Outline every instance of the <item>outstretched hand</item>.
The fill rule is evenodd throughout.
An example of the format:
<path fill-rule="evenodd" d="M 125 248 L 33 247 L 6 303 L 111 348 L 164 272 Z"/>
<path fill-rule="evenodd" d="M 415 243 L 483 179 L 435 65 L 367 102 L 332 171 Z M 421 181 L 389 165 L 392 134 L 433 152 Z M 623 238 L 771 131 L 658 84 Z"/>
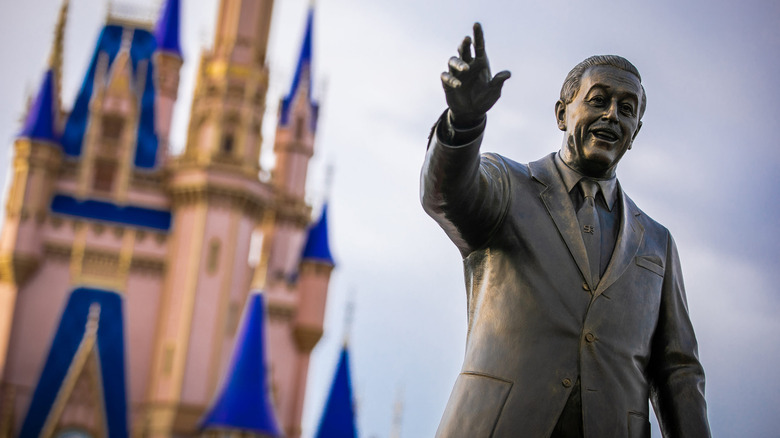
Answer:
<path fill-rule="evenodd" d="M 512 74 L 508 71 L 502 71 L 493 76 L 491 74 L 488 59 L 486 55 L 482 29 L 480 23 L 475 23 L 473 27 L 474 35 L 474 57 L 471 52 L 472 39 L 467 35 L 458 49 L 459 56 L 450 58 L 448 63 L 449 71 L 441 73 L 441 78 L 452 119 L 453 124 L 459 127 L 471 127 L 476 125 L 484 119 L 486 113 L 496 102 L 500 96 L 503 84 Z"/>

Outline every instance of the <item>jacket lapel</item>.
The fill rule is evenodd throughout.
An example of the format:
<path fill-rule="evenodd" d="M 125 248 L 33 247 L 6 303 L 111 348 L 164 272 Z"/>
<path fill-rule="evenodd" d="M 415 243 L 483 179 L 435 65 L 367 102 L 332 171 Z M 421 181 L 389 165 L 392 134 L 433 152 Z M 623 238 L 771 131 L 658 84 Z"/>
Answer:
<path fill-rule="evenodd" d="M 624 272 L 633 259 L 642 241 L 644 230 L 637 218 L 641 213 L 627 196 L 623 192 L 618 184 L 621 215 L 618 235 L 614 250 L 608 266 L 598 285 L 592 284 L 587 254 L 579 228 L 578 221 L 568 193 L 567 193 L 554 162 L 554 155 L 551 154 L 535 162 L 529 163 L 532 177 L 544 185 L 539 194 L 583 277 L 589 285 L 590 289 L 595 291 L 594 297 L 599 295 L 616 281 Z"/>
<path fill-rule="evenodd" d="M 602 293 L 616 281 L 625 271 L 634 258 L 643 238 L 644 229 L 637 218 L 641 213 L 633 203 L 623 192 L 618 183 L 622 215 L 621 215 L 618 236 L 612 256 L 605 272 L 594 294 L 594 298 Z"/>
<path fill-rule="evenodd" d="M 586 249 L 580 232 L 577 218 L 569 196 L 562 181 L 554 162 L 554 155 L 551 154 L 535 162 L 529 163 L 532 177 L 544 185 L 539 194 L 575 262 L 589 286 L 590 290 L 596 290 L 596 285 L 592 283 Z"/>

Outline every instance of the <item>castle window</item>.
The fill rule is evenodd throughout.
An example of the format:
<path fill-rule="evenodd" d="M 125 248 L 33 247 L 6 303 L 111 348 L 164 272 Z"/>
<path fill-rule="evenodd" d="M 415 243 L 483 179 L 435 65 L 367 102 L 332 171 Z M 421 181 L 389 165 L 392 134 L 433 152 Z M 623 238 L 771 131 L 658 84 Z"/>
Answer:
<path fill-rule="evenodd" d="M 116 162 L 103 160 L 95 162 L 92 185 L 93 190 L 100 192 L 109 193 L 111 192 L 113 188 L 114 176 L 116 172 L 117 166 Z"/>
<path fill-rule="evenodd" d="M 234 336 L 237 330 L 240 318 L 240 304 L 236 302 L 231 302 L 229 305 L 228 312 L 227 325 L 226 323 L 227 334 L 230 336 Z"/>
<path fill-rule="evenodd" d="M 113 115 L 105 115 L 102 120 L 102 134 L 105 139 L 112 140 L 119 140 L 121 136 L 124 125 L 124 121 L 121 117 Z"/>
<path fill-rule="evenodd" d="M 232 152 L 234 140 L 232 135 L 230 134 L 225 134 L 222 139 L 221 148 L 220 147 L 221 152 L 225 153 L 227 154 Z"/>
<path fill-rule="evenodd" d="M 304 132 L 304 125 L 305 121 L 303 117 L 299 115 L 296 119 L 294 129 L 295 129 L 294 133 L 295 139 L 299 140 L 303 138 Z"/>
<path fill-rule="evenodd" d="M 213 238 L 209 243 L 206 267 L 208 274 L 214 275 L 218 268 L 218 263 L 220 248 L 220 242 L 217 238 Z"/>

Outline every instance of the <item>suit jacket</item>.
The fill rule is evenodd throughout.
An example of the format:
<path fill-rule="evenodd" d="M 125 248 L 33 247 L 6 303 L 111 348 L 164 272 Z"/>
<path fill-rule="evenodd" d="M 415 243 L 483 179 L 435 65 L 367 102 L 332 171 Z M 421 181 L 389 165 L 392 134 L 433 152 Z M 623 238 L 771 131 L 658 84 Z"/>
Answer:
<path fill-rule="evenodd" d="M 573 206 L 551 155 L 525 166 L 495 154 L 478 155 L 482 136 L 463 146 L 448 146 L 432 134 L 421 178 L 421 197 L 425 210 L 439 223 L 463 255 L 468 311 L 468 332 L 465 358 L 436 435 L 442 437 L 549 437 L 578 376 L 581 382 L 584 437 L 650 437 L 648 398 L 652 399 L 664 437 L 705 437 L 710 435 L 704 397 L 704 372 L 698 358 L 696 340 L 689 316 L 677 250 L 668 230 L 644 214 L 618 186 L 620 228 L 612 259 L 598 284 L 590 284 L 588 259 Z"/>

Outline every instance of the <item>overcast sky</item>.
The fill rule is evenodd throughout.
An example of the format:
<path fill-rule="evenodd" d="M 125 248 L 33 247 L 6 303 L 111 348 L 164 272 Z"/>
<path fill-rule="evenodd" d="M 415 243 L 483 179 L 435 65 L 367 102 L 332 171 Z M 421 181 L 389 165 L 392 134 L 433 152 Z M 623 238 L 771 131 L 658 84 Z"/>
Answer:
<path fill-rule="evenodd" d="M 667 226 L 676 238 L 682 260 L 691 313 L 706 373 L 710 423 L 715 436 L 773 437 L 780 428 L 780 317 L 780 232 L 780 192 L 778 132 L 780 84 L 780 3 L 772 1 L 520 1 L 318 0 L 315 27 L 315 85 L 323 100 L 316 153 L 310 168 L 310 202 L 322 203 L 325 168 L 331 163 L 336 171 L 329 199 L 330 240 L 338 265 L 331 281 L 325 336 L 314 351 L 304 418 L 305 435 L 313 433 L 333 374 L 344 329 L 344 310 L 348 295 L 354 296 L 356 311 L 351 340 L 353 380 L 358 400 L 359 427 L 362 437 L 388 437 L 392 426 L 393 405 L 400 392 L 403 403 L 402 437 L 432 437 L 462 362 L 466 330 L 465 290 L 459 253 L 419 205 L 419 174 L 429 129 L 445 106 L 438 76 L 475 20 L 482 21 L 493 71 L 512 70 L 501 100 L 490 113 L 484 148 L 526 163 L 558 149 L 562 138 L 553 118 L 553 106 L 567 71 L 587 55 L 613 53 L 627 57 L 640 69 L 649 102 L 641 132 L 617 171 L 623 188 L 647 214 Z M 12 146 L 27 95 L 35 91 L 45 67 L 59 0 L 0 1 L 0 139 L 4 149 L 0 180 L 7 180 Z M 276 102 L 289 86 L 302 34 L 308 0 L 276 1 L 269 53 L 271 72 L 265 151 L 271 150 Z M 212 42 L 217 0 L 182 0 L 184 65 L 171 142 L 178 151 L 184 144 L 194 77 L 200 51 Z M 70 104 L 81 81 L 105 15 L 105 1 L 71 0 L 71 16 L 66 34 L 65 103 Z M 136 0 L 139 5 L 155 10 L 159 0 Z M 264 154 L 263 164 L 272 165 L 272 156 Z"/>

